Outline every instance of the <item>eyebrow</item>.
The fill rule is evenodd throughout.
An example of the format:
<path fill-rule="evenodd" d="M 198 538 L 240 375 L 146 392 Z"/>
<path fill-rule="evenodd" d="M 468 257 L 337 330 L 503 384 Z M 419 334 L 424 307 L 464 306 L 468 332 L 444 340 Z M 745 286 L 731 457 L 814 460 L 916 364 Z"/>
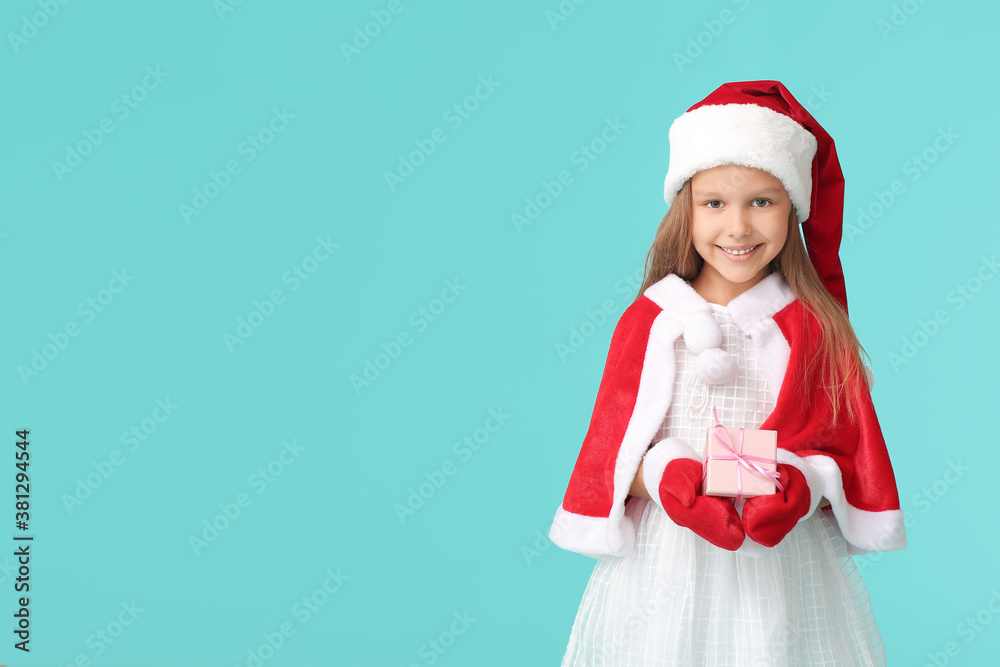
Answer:
<path fill-rule="evenodd" d="M 783 190 L 776 188 L 765 188 L 763 189 L 756 190 L 750 193 L 756 195 L 767 194 L 780 194 Z M 701 190 L 693 192 L 695 197 L 717 196 L 721 196 L 722 193 L 710 190 Z"/>

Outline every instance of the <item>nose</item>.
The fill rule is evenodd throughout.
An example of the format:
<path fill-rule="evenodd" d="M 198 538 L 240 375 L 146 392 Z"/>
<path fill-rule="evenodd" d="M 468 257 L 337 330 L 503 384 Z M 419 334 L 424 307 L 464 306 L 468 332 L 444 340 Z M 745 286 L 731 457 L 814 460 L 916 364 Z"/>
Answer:
<path fill-rule="evenodd" d="M 735 207 L 730 210 L 730 215 L 727 221 L 727 230 L 728 235 L 737 240 L 751 234 L 752 230 L 749 220 L 749 212 L 746 211 L 739 207 Z"/>

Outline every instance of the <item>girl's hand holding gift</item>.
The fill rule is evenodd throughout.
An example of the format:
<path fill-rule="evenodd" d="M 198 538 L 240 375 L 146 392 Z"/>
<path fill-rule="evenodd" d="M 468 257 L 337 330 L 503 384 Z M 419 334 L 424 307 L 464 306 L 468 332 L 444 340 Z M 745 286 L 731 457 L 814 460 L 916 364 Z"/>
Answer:
<path fill-rule="evenodd" d="M 819 503 L 820 494 L 812 492 L 805 476 L 796 466 L 777 462 L 776 469 L 780 474 L 779 481 L 784 490 L 771 494 L 752 497 L 746 500 L 742 510 L 742 523 L 747 535 L 754 541 L 766 547 L 773 547 L 783 540 L 799 521 L 811 515 Z"/>
<path fill-rule="evenodd" d="M 740 517 L 731 499 L 702 495 L 703 464 L 697 453 L 685 442 L 678 438 L 667 438 L 655 444 L 646 454 L 643 459 L 642 481 L 653 500 L 662 507 L 674 522 L 689 529 L 707 541 L 721 548 L 735 552 L 742 544 L 746 535 Z"/>

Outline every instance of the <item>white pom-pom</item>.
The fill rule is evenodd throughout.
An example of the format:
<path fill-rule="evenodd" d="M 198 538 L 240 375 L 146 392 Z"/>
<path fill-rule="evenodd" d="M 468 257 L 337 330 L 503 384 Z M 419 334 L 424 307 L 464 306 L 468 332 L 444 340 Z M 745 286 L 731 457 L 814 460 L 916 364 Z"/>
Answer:
<path fill-rule="evenodd" d="M 697 376 L 704 382 L 708 384 L 724 384 L 732 381 L 736 378 L 738 371 L 738 366 L 734 357 L 721 348 L 713 348 L 704 351 L 696 356 L 694 369 Z"/>
<path fill-rule="evenodd" d="M 690 351 L 696 355 L 712 348 L 720 348 L 723 339 L 721 328 L 711 313 L 705 311 L 696 311 L 690 315 L 683 332 L 685 344 Z"/>

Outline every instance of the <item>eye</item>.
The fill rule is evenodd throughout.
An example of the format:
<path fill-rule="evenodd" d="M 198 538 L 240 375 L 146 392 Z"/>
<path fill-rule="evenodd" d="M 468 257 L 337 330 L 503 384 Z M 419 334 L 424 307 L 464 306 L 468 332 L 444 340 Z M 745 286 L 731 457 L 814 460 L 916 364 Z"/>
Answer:
<path fill-rule="evenodd" d="M 723 203 L 719 200 L 711 200 L 705 203 L 705 205 L 709 208 L 720 208 L 722 204 Z M 718 206 L 713 205 L 718 203 Z"/>
<path fill-rule="evenodd" d="M 753 204 L 759 207 L 765 207 L 771 203 L 769 199 L 763 198 L 758 198 L 752 201 Z M 763 204 L 758 203 L 763 201 Z"/>

